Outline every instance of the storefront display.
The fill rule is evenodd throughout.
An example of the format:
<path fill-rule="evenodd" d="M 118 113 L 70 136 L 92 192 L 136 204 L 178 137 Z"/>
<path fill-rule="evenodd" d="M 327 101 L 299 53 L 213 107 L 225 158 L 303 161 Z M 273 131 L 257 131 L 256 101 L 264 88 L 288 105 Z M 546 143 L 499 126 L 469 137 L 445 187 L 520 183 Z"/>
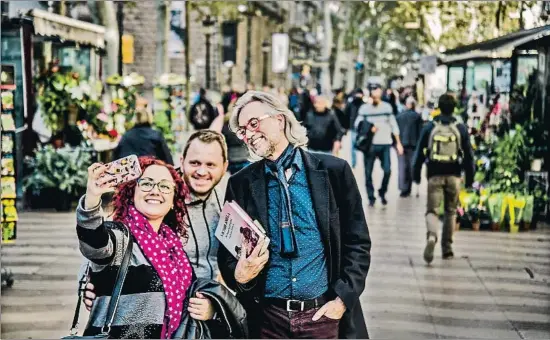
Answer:
<path fill-rule="evenodd" d="M 532 161 L 548 151 L 548 132 L 540 123 L 535 120 L 522 125 L 517 125 L 511 130 L 505 132 L 498 137 L 485 142 L 486 139 L 481 139 L 475 153 L 477 171 L 474 177 L 474 190 L 462 190 L 459 197 L 458 221 L 462 229 L 505 231 L 513 232 L 526 231 L 536 228 L 538 221 L 547 218 L 548 192 L 549 188 L 547 172 L 542 171 L 535 172 L 531 171 Z"/>
<path fill-rule="evenodd" d="M 16 164 L 15 160 L 16 156 L 16 145 L 14 141 L 16 132 L 14 102 L 13 98 L 16 85 L 12 82 L 7 81 L 9 78 L 13 80 L 14 66 L 10 65 L 2 65 L 2 76 L 1 95 L 2 99 L 1 112 L 1 138 L 2 142 L 1 153 L 1 172 L 0 176 L 1 188 L 1 209 L 2 243 L 6 243 L 13 242 L 16 238 L 16 227 L 18 219 L 18 214 L 16 206 L 17 191 L 16 178 Z"/>

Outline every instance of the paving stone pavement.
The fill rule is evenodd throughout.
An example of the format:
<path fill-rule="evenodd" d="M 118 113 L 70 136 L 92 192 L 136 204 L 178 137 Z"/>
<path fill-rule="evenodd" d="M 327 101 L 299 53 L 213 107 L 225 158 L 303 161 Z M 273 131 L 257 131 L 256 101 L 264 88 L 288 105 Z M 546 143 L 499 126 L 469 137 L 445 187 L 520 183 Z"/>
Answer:
<path fill-rule="evenodd" d="M 425 265 L 422 255 L 425 240 L 424 211 L 426 197 L 425 182 L 419 187 L 420 197 L 399 198 L 396 184 L 397 162 L 393 154 L 393 173 L 388 196 L 389 205 L 365 209 L 372 240 L 372 264 L 361 300 L 371 338 L 378 339 L 414 338 L 550 339 L 550 229 L 544 228 L 527 233 L 512 234 L 504 233 L 461 231 L 455 234 L 455 259 L 446 261 L 441 260 L 440 248 L 436 248 L 435 259 L 431 266 Z M 16 274 L 14 287 L 2 290 L 1 338 L 58 338 L 67 335 L 76 299 L 77 273 L 82 261 L 77 245 L 74 213 L 26 212 L 21 214 L 16 245 L 2 245 L 2 266 L 7 266 Z M 363 169 L 360 164 L 354 171 L 363 196 L 365 195 Z M 349 142 L 346 138 L 341 156 L 349 158 Z M 379 166 L 375 165 L 375 183 L 380 184 L 381 173 Z M 81 324 L 85 325 L 87 313 L 81 315 Z"/>

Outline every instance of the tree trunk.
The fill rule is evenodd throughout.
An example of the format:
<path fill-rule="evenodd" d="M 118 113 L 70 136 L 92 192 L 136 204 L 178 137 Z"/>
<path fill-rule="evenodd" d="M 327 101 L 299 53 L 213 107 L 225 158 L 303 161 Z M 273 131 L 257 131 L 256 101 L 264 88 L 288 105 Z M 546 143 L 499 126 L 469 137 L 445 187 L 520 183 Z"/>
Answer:
<path fill-rule="evenodd" d="M 348 56 L 348 67 L 347 76 L 346 87 L 345 89 L 346 93 L 350 93 L 356 86 L 356 77 L 357 77 L 354 60 L 353 55 L 353 53 L 349 53 Z"/>
<path fill-rule="evenodd" d="M 190 123 L 191 94 L 191 87 L 190 64 L 190 33 L 189 35 L 190 27 L 190 2 L 186 0 L 185 5 L 185 37 L 184 41 L 185 57 L 185 64 L 186 86 L 186 131 L 189 131 Z M 231 72 L 232 68 L 228 71 Z"/>
<path fill-rule="evenodd" d="M 98 16 L 101 23 L 106 29 L 104 38 L 107 45 L 106 54 L 106 74 L 109 76 L 118 73 L 119 46 L 119 35 L 116 14 L 116 8 L 114 2 L 110 1 L 98 1 L 96 3 Z"/>
<path fill-rule="evenodd" d="M 341 71 L 341 67 L 344 57 L 344 37 L 346 32 L 345 29 L 340 31 L 338 35 L 336 51 L 335 64 L 332 80 L 332 88 L 339 88 L 343 86 L 343 76 Z"/>
<path fill-rule="evenodd" d="M 322 69 L 321 80 L 322 93 L 325 95 L 330 96 L 331 90 L 330 74 L 329 61 L 331 56 L 331 52 L 333 43 L 333 35 L 331 17 L 331 12 L 329 6 L 329 1 L 325 0 L 323 2 L 324 23 L 325 39 L 325 44 L 322 51 L 323 63 Z"/>
<path fill-rule="evenodd" d="M 169 71 L 168 44 L 167 42 L 170 28 L 169 23 L 169 10 L 168 1 L 161 0 L 157 0 L 157 33 L 156 56 L 156 72 L 157 76 L 170 72 Z"/>

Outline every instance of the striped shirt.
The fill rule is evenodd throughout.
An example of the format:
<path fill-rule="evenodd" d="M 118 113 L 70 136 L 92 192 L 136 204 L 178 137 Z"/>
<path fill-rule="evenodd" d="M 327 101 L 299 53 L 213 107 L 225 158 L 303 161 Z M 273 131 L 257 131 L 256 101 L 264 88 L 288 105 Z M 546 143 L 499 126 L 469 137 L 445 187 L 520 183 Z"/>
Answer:
<path fill-rule="evenodd" d="M 81 252 L 90 262 L 90 278 L 95 287 L 96 297 L 84 335 L 92 335 L 99 334 L 104 323 L 114 284 L 127 242 L 127 237 L 120 225 L 114 222 L 104 222 L 102 217 L 101 204 L 92 209 L 85 210 L 83 205 L 84 201 L 84 196 L 80 199 L 77 209 L 77 232 Z M 165 294 L 162 282 L 158 274 L 147 259 L 138 244 L 134 241 L 130 264 L 110 333 L 112 338 L 160 338 L 164 319 L 165 307 Z M 183 310 L 187 309 L 185 300 Z"/>
<path fill-rule="evenodd" d="M 360 122 L 366 117 L 367 121 L 374 125 L 378 129 L 374 135 L 372 143 L 374 145 L 393 145 L 392 135 L 400 135 L 399 127 L 393 112 L 392 106 L 388 103 L 383 101 L 375 106 L 369 103 L 364 104 L 359 108 L 358 115 L 354 125 L 356 129 L 357 129 Z"/>

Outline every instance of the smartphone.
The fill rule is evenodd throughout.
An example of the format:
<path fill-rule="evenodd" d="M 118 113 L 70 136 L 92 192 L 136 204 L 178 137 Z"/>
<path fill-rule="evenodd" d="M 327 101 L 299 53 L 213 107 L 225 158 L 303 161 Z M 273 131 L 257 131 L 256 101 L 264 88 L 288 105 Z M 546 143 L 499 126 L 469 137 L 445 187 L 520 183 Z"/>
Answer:
<path fill-rule="evenodd" d="M 103 176 L 110 176 L 116 181 L 116 185 L 136 179 L 140 177 L 142 173 L 142 170 L 139 163 L 137 155 L 131 155 L 126 157 L 118 159 L 105 165 L 108 167 Z"/>

